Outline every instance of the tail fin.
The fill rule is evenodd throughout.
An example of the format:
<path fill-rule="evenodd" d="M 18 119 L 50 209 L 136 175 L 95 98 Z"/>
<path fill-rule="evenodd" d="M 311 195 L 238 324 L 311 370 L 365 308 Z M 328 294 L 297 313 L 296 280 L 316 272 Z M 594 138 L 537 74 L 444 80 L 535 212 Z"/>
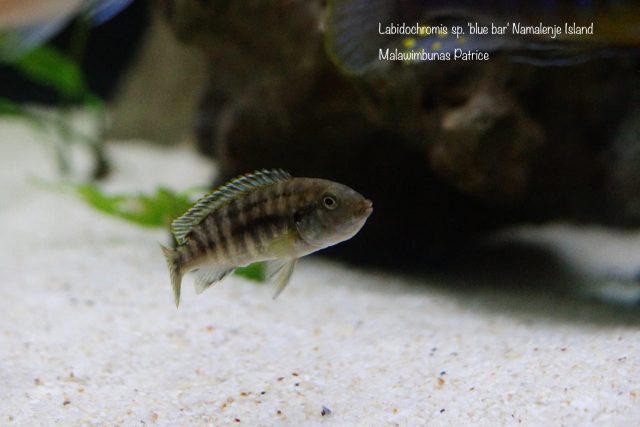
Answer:
<path fill-rule="evenodd" d="M 182 275 L 178 266 L 175 261 L 175 251 L 162 245 L 160 245 L 166 259 L 167 264 L 170 272 L 171 281 L 176 307 L 179 306 L 181 286 Z"/>

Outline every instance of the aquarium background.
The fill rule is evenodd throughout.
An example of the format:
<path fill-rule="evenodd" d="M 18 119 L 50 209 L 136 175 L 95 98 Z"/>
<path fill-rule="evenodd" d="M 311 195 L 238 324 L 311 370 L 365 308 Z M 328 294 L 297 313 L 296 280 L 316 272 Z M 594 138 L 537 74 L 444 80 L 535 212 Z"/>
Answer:
<path fill-rule="evenodd" d="M 0 228 L 4 243 L 0 260 L 0 424 L 15 425 L 320 425 L 552 425 L 632 425 L 640 421 L 639 311 L 640 291 L 640 58 L 637 39 L 620 37 L 621 31 L 640 27 L 639 9 L 630 2 L 600 2 L 595 37 L 551 44 L 468 37 L 469 47 L 490 52 L 490 61 L 361 62 L 378 38 L 407 51 L 416 43 L 444 53 L 449 39 L 376 36 L 380 16 L 464 26 L 468 21 L 493 22 L 591 16 L 586 2 L 531 2 L 525 9 L 493 2 L 452 2 L 458 15 L 434 14 L 440 2 L 298 2 L 165 0 L 135 1 L 107 22 L 94 26 L 89 9 L 76 10 L 65 28 L 16 57 L 3 57 L 0 69 Z M 322 177 L 347 184 L 373 201 L 374 213 L 355 238 L 301 260 L 286 291 L 274 301 L 258 267 L 247 268 L 196 297 L 191 277 L 185 279 L 180 310 L 174 308 L 168 272 L 159 245 L 174 245 L 168 226 L 201 196 L 236 175 L 264 168 L 284 168 L 296 176 Z"/>

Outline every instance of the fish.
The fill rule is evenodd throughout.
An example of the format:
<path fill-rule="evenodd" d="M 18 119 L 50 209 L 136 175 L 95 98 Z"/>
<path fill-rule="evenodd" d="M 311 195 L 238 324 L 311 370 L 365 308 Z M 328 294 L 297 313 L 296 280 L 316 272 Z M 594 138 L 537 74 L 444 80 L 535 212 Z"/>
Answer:
<path fill-rule="evenodd" d="M 126 8 L 134 0 L 0 0 L 0 59 L 7 61 L 12 60 L 29 50 L 45 42 L 56 35 L 76 16 L 84 13 L 93 25 L 101 25 L 112 18 Z"/>
<path fill-rule="evenodd" d="M 223 279 L 238 267 L 261 261 L 266 263 L 266 279 L 272 282 L 274 299 L 283 291 L 290 279 L 297 261 L 301 257 L 350 239 L 359 232 L 372 212 L 372 202 L 346 185 L 324 179 L 293 177 L 283 169 L 263 170 L 239 176 L 201 199 L 183 215 L 172 222 L 171 229 L 178 245 L 173 249 L 161 245 L 169 270 L 175 305 L 179 307 L 182 279 L 185 274 L 192 272 L 196 275 L 195 287 L 197 295 Z"/>
<path fill-rule="evenodd" d="M 597 58 L 640 52 L 640 2 L 627 0 L 534 0 L 523 2 L 512 0 L 329 0 L 325 29 L 325 49 L 330 58 L 345 74 L 360 75 L 388 66 L 390 57 L 394 59 L 401 58 L 405 65 L 451 59 L 458 53 L 506 52 L 511 60 L 538 65 L 569 65 Z M 488 32 L 481 35 L 482 27 L 486 27 Z"/>

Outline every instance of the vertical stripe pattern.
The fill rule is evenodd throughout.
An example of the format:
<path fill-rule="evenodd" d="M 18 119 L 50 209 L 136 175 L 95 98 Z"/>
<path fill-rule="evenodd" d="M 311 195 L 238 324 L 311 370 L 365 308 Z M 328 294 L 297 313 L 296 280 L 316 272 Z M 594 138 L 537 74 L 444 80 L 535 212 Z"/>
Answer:
<path fill-rule="evenodd" d="M 293 218 L 295 212 L 306 208 L 311 200 L 318 197 L 317 191 L 312 191 L 303 179 L 289 179 L 259 187 L 240 195 L 211 213 L 199 224 L 193 227 L 190 233 L 186 235 L 185 242 L 179 246 L 179 265 L 197 265 L 206 258 L 206 262 L 218 265 L 236 265 L 240 263 L 248 263 L 252 260 L 268 258 L 272 242 L 285 236 L 291 229 L 295 229 Z"/>

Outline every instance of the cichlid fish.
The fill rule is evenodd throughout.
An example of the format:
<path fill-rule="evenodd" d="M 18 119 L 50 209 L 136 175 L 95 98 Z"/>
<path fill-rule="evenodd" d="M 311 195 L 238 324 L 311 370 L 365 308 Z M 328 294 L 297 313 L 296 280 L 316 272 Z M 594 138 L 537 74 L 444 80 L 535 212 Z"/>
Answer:
<path fill-rule="evenodd" d="M 409 63 L 453 59 L 458 52 L 505 52 L 514 60 L 539 65 L 561 65 L 577 63 L 593 58 L 637 51 L 640 46 L 640 2 L 628 0 L 535 0 L 524 2 L 511 0 L 330 0 L 326 26 L 325 43 L 328 54 L 343 71 L 353 74 L 361 74 L 388 64 L 388 59 L 402 58 Z"/>
<path fill-rule="evenodd" d="M 237 267 L 260 261 L 267 261 L 266 277 L 274 283 L 274 299 L 284 289 L 290 278 L 298 258 L 349 239 L 359 231 L 372 211 L 372 202 L 347 186 L 327 180 L 310 178 L 294 178 L 284 170 L 261 170 L 238 177 L 203 198 L 181 217 L 172 222 L 172 231 L 178 243 L 176 250 L 162 247 L 169 269 L 176 306 L 179 305 L 181 283 L 184 273 L 196 272 L 196 293 L 200 293 L 216 282 L 221 280 Z"/>

